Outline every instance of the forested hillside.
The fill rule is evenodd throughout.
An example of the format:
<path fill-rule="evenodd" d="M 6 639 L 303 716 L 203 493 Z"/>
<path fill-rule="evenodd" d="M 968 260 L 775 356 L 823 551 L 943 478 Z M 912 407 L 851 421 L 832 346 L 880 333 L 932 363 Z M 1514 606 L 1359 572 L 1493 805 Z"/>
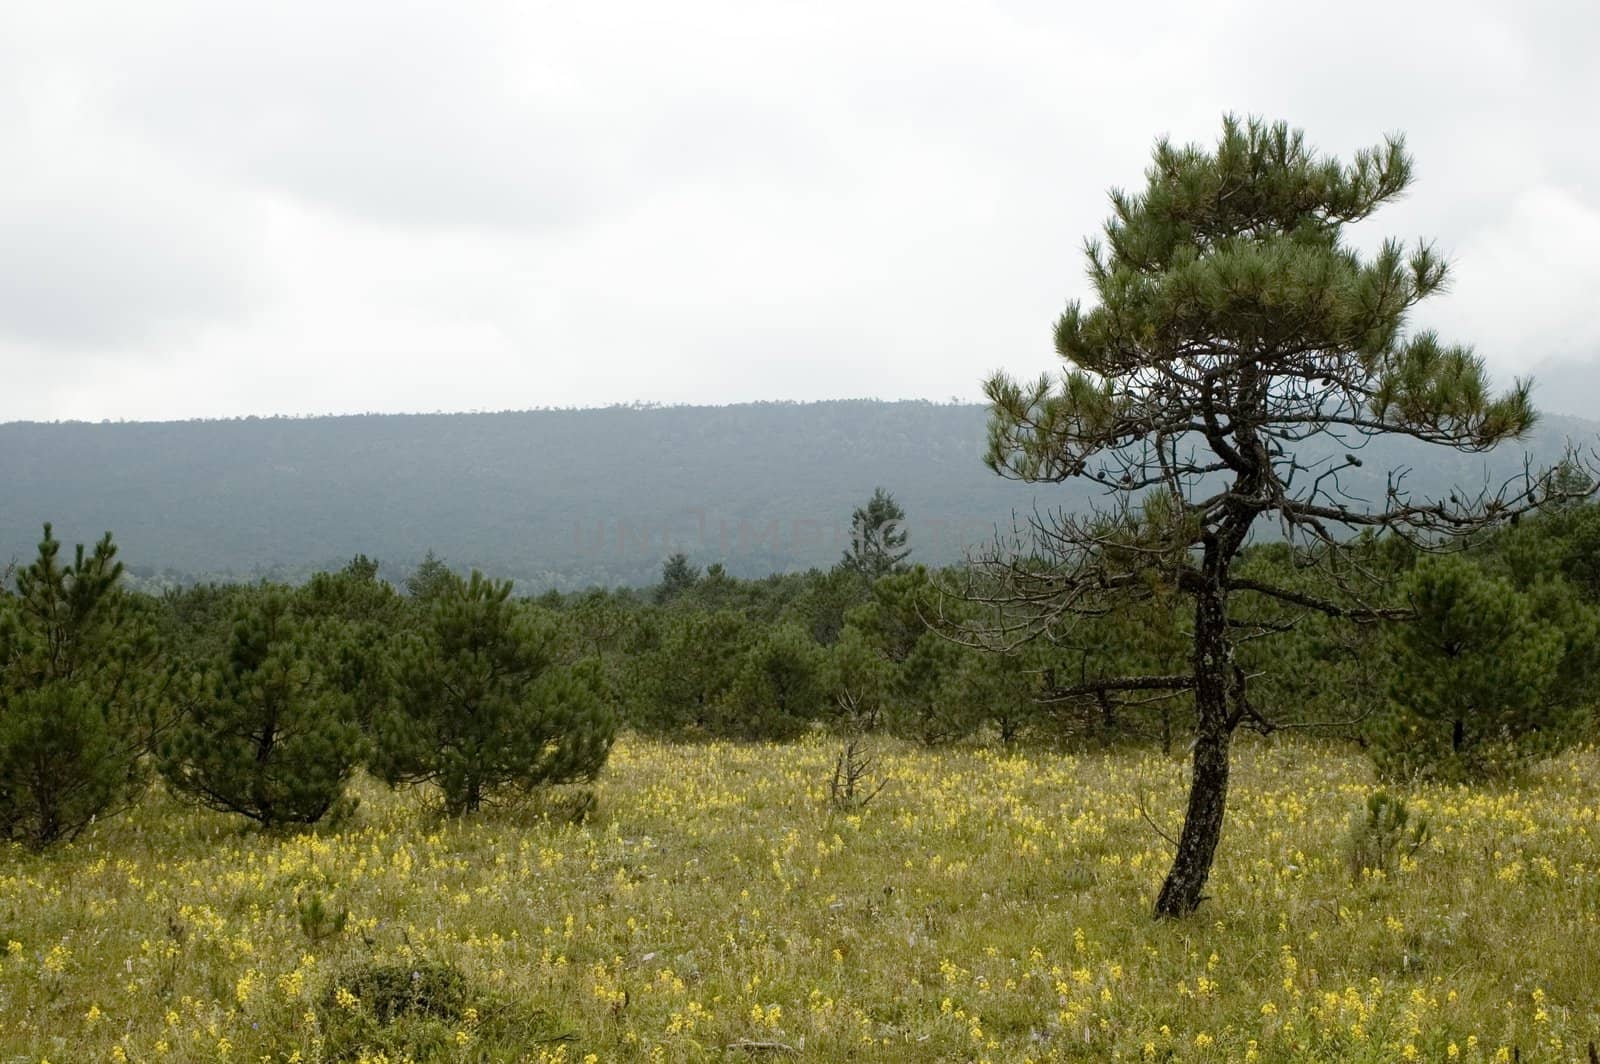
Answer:
<path fill-rule="evenodd" d="M 385 575 L 398 579 L 431 549 L 452 564 L 517 579 L 522 590 L 650 583 L 668 554 L 681 550 L 697 563 L 723 562 L 731 574 L 747 576 L 833 564 L 844 549 L 850 514 L 881 484 L 906 508 L 915 560 L 942 565 L 1032 507 L 1084 506 L 1086 486 L 1034 488 L 1000 479 L 982 465 L 987 409 L 975 405 L 858 401 L 422 415 L 382 415 L 157 423 L 0 424 L 0 562 L 31 555 L 42 521 L 51 519 L 66 542 L 91 541 L 110 528 L 140 580 L 267 575 L 294 580 L 363 552 L 383 560 Z M 1423 495 L 1521 470 L 1522 451 L 1506 447 L 1488 458 L 1387 441 L 1370 447 L 1345 485 L 1380 496 L 1388 469 L 1415 464 L 1407 484 Z M 1527 448 L 1540 463 L 1557 457 L 1566 438 L 1592 439 L 1600 425 L 1553 416 L 1542 423 Z"/>

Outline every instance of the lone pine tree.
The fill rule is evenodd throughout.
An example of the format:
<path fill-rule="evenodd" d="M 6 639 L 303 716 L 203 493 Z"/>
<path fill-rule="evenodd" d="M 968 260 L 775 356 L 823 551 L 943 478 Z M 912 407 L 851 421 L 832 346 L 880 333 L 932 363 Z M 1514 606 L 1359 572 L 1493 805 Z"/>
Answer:
<path fill-rule="evenodd" d="M 1067 365 L 1061 378 L 1022 384 L 1000 373 L 985 384 L 992 412 L 987 462 L 1000 475 L 1034 482 L 1085 478 L 1103 488 L 1105 502 L 1089 515 L 1038 518 L 976 568 L 972 594 L 1000 612 L 981 635 L 1011 643 L 1158 598 L 1191 600 L 1192 642 L 1187 670 L 1173 674 L 1090 676 L 1050 693 L 1052 698 L 1145 700 L 1161 692 L 1193 698 L 1195 728 L 1188 807 L 1173 863 L 1155 905 L 1159 916 L 1187 915 L 1200 904 L 1223 826 L 1232 737 L 1241 723 L 1269 731 L 1273 725 L 1252 704 L 1234 651 L 1240 638 L 1272 635 L 1271 625 L 1251 623 L 1251 604 L 1269 601 L 1349 619 L 1375 620 L 1404 614 L 1367 605 L 1344 591 L 1344 550 L 1353 533 L 1366 528 L 1435 543 L 1529 508 L 1558 490 L 1547 475 L 1532 475 L 1498 492 L 1417 499 L 1394 473 L 1364 502 L 1350 485 L 1364 443 L 1391 433 L 1447 448 L 1476 452 L 1525 434 L 1535 421 L 1527 381 L 1492 395 L 1482 362 L 1466 347 L 1444 345 L 1433 332 L 1406 332 L 1407 312 L 1446 284 L 1446 263 L 1428 243 L 1408 249 L 1391 240 L 1366 256 L 1345 243 L 1345 229 L 1401 195 L 1411 181 L 1411 161 L 1397 136 L 1345 163 L 1317 154 L 1288 126 L 1228 117 L 1214 150 L 1158 141 L 1143 192 L 1113 191 L 1103 241 L 1087 244 L 1088 274 L 1099 304 L 1069 303 L 1055 328 L 1056 350 Z M 1270 522 L 1304 553 L 1305 564 L 1329 577 L 1325 595 L 1240 576 L 1233 565 L 1255 529 Z"/>

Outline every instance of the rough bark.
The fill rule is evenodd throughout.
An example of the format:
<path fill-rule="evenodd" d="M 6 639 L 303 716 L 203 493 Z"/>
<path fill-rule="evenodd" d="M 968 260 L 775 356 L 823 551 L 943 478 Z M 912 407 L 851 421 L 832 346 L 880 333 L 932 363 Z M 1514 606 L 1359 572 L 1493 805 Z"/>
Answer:
<path fill-rule="evenodd" d="M 1232 648 L 1227 635 L 1226 605 L 1222 589 L 1217 587 L 1197 597 L 1195 638 L 1195 702 L 1197 727 L 1188 804 L 1175 858 L 1157 900 L 1155 910 L 1157 917 L 1183 917 L 1199 907 L 1222 831 L 1229 780 L 1229 758 L 1232 730 L 1228 704 L 1229 682 L 1232 666 Z"/>

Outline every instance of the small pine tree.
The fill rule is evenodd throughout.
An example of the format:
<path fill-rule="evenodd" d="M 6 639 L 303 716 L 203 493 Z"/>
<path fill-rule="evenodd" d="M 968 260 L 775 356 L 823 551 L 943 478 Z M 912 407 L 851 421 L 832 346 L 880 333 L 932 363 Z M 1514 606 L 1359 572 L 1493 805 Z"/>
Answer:
<path fill-rule="evenodd" d="M 287 591 L 271 590 L 244 604 L 236 616 L 228 651 L 215 665 L 163 750 L 162 772 L 178 793 L 208 808 L 240 814 L 269 827 L 287 823 L 310 824 L 319 820 L 337 805 L 363 753 L 363 739 L 349 696 L 338 688 L 319 659 L 319 651 L 337 637 L 337 630 L 300 623 L 292 612 L 293 602 Z"/>
<path fill-rule="evenodd" d="M 390 695 L 391 676 L 388 667 L 392 639 L 407 624 L 407 603 L 390 584 L 377 579 L 377 564 L 359 556 L 338 573 L 319 573 L 295 593 L 294 609 L 299 618 L 331 636 L 319 649 L 319 659 L 329 677 L 353 702 L 358 721 L 369 730 L 373 718 Z"/>
<path fill-rule="evenodd" d="M 847 733 L 858 733 L 877 729 L 887 717 L 892 696 L 893 666 L 856 625 L 846 625 L 836 642 L 828 648 L 824 682 L 833 704 L 830 708 L 838 728 Z"/>
<path fill-rule="evenodd" d="M 894 697 L 888 720 L 889 727 L 895 733 L 930 745 L 972 735 L 981 724 L 981 713 L 963 697 L 959 682 L 964 653 L 962 648 L 933 631 L 925 631 L 914 643 L 906 657 L 895 669 L 893 684 Z"/>
<path fill-rule="evenodd" d="M 1569 635 L 1553 617 L 1540 617 L 1537 601 L 1464 557 L 1450 556 L 1427 560 L 1408 577 L 1403 589 L 1416 618 L 1395 630 L 1389 643 L 1390 699 L 1386 711 L 1372 719 L 1368 742 L 1381 771 L 1390 776 L 1479 777 L 1500 773 L 1572 741 L 1579 708 L 1549 694 L 1561 675 Z"/>
<path fill-rule="evenodd" d="M 60 545 L 47 523 L 35 562 L 15 574 L 17 593 L 0 599 L 0 838 L 18 838 L 37 848 L 78 835 L 90 823 L 129 806 L 143 786 L 140 758 L 159 722 L 170 676 L 160 663 L 161 653 L 148 617 L 117 588 L 123 570 L 109 532 L 89 555 L 80 544 L 72 563 L 60 564 Z"/>
<path fill-rule="evenodd" d="M 80 686 L 56 682 L 12 694 L 0 710 L 0 838 L 19 839 L 35 849 L 75 837 L 93 821 L 126 808 L 143 788 L 143 776 L 127 745 Z"/>
<path fill-rule="evenodd" d="M 654 593 L 655 601 L 660 604 L 668 603 L 694 588 L 700 579 L 700 570 L 689 562 L 686 554 L 680 552 L 672 555 L 663 564 L 661 581 Z"/>
<path fill-rule="evenodd" d="M 991 727 L 1001 742 L 1012 743 L 1044 722 L 1045 714 L 1038 702 L 1041 672 L 1035 660 L 1042 656 L 1038 645 L 1030 645 L 1008 654 L 964 648 L 958 656 L 951 681 L 953 695 L 967 722 Z"/>
<path fill-rule="evenodd" d="M 1406 800 L 1378 790 L 1368 796 L 1363 812 L 1354 818 L 1347 834 L 1345 846 L 1352 877 L 1358 881 L 1365 875 L 1375 872 L 1391 874 L 1399 867 L 1402 859 L 1413 856 L 1430 838 L 1428 821 L 1424 818 L 1413 821 Z"/>
<path fill-rule="evenodd" d="M 440 598 L 460 584 L 461 578 L 441 559 L 430 549 L 404 584 L 407 595 L 420 602 L 427 603 Z"/>
<path fill-rule="evenodd" d="M 729 722 L 725 716 L 728 694 L 737 679 L 745 651 L 753 641 L 750 622 L 733 610 L 673 610 L 664 619 L 658 647 L 633 659 L 628 682 L 631 724 L 639 728 L 666 735 L 703 734 L 720 735 Z"/>
<path fill-rule="evenodd" d="M 903 509 L 885 489 L 878 487 L 866 505 L 853 511 L 851 527 L 851 544 L 844 553 L 840 563 L 841 568 L 858 573 L 870 580 L 905 570 L 904 562 L 911 552 L 907 545 L 908 533 L 903 527 L 906 515 Z"/>
<path fill-rule="evenodd" d="M 806 632 L 794 623 L 769 626 L 744 653 L 733 681 L 722 703 L 723 710 L 717 731 L 721 734 L 751 739 L 778 740 L 795 736 L 823 712 L 826 694 L 823 669 L 824 654 Z"/>
<path fill-rule="evenodd" d="M 527 791 L 543 785 L 594 779 L 608 757 L 617 726 L 614 712 L 602 697 L 604 678 L 591 661 L 564 668 L 554 660 L 559 637 L 553 621 L 510 599 L 512 584 L 490 581 L 477 573 L 434 601 L 419 631 L 406 638 L 397 652 L 395 698 L 375 723 L 378 747 L 374 765 L 389 783 L 436 781 L 443 792 L 446 811 L 453 816 L 473 812 L 500 790 Z"/>

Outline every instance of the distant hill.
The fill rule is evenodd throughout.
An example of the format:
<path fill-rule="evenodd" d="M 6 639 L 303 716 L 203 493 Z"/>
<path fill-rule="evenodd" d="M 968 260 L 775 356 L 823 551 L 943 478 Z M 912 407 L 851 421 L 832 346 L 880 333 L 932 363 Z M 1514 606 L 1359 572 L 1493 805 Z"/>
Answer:
<path fill-rule="evenodd" d="M 148 580 L 270 576 L 295 579 L 361 552 L 380 558 L 389 577 L 401 577 L 431 548 L 456 568 L 478 567 L 530 590 L 653 582 L 664 556 L 681 549 L 699 564 L 721 561 L 737 576 L 832 565 L 844 548 L 850 513 L 881 484 L 906 507 L 916 559 L 938 564 L 959 559 L 964 544 L 986 539 L 1015 512 L 1085 504 L 1087 485 L 1027 486 L 1000 479 L 982 465 L 987 411 L 981 406 L 854 400 L 816 403 L 427 415 L 379 415 L 153 423 L 13 423 L 0 426 L 0 562 L 31 556 L 44 519 L 70 544 L 113 530 L 130 570 Z M 1414 466 L 1408 483 L 1422 493 L 1520 470 L 1523 451 L 1508 447 L 1486 458 L 1387 440 L 1363 452 L 1366 487 L 1379 490 L 1390 466 Z M 1540 464 L 1558 456 L 1567 436 L 1593 441 L 1600 424 L 1550 416 L 1526 448 Z"/>

